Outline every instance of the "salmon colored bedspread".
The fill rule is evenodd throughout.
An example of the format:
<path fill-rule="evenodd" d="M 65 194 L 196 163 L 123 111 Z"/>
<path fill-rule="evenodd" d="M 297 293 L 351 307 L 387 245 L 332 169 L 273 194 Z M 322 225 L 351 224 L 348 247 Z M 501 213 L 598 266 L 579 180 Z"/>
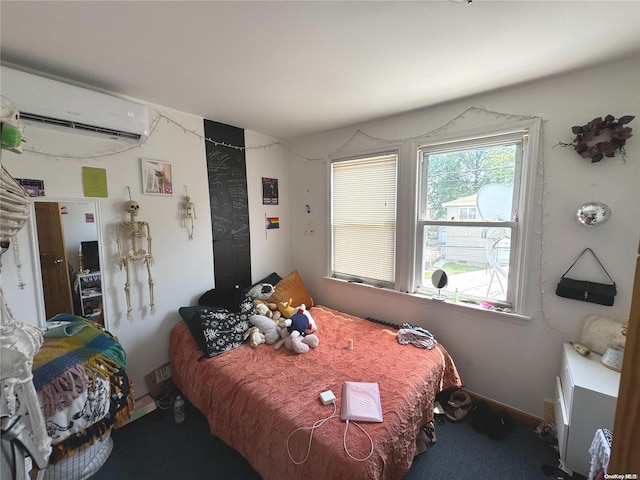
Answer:
<path fill-rule="evenodd" d="M 318 325 L 319 348 L 300 355 L 264 344 L 253 350 L 248 344 L 213 358 L 197 361 L 202 355 L 185 323 L 181 322 L 172 329 L 170 341 L 170 357 L 173 381 L 179 390 L 207 417 L 211 432 L 240 453 L 265 480 L 302 479 L 401 479 L 410 468 L 415 450 L 415 438 L 419 427 L 432 419 L 434 396 L 442 390 L 461 387 L 462 383 L 453 361 L 441 344 L 432 350 L 400 345 L 387 327 L 321 306 L 309 310 Z M 356 461 L 348 456 L 343 447 L 345 424 L 339 417 L 343 381 L 378 382 L 384 418 L 382 423 L 361 423 L 374 440 L 374 452 L 367 461 Z M 319 399 L 319 393 L 331 389 L 337 398 L 338 414 L 315 430 L 309 458 L 301 465 L 294 464 L 287 452 L 287 438 L 296 428 L 308 426 L 332 414 L 334 406 L 324 406 Z M 347 436 L 347 449 L 356 458 L 365 458 L 371 449 L 369 439 L 354 425 L 350 425 Z M 298 462 L 304 459 L 308 448 L 309 430 L 302 430 L 289 437 L 291 455 Z M 354 339 L 354 349 L 347 349 L 348 338 Z"/>

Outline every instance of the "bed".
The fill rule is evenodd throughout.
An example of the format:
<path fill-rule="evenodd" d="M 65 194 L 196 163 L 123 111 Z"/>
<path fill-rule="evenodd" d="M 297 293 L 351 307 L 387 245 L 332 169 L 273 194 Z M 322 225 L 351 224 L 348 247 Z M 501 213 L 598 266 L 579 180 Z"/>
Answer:
<path fill-rule="evenodd" d="M 407 473 L 413 461 L 419 429 L 432 419 L 434 399 L 439 392 L 462 387 L 462 382 L 452 359 L 444 347 L 438 343 L 431 350 L 399 343 L 391 327 L 343 313 L 320 304 L 308 309 L 318 327 L 319 346 L 303 355 L 264 344 L 254 348 L 244 344 L 211 358 L 205 358 L 186 322 L 175 324 L 170 335 L 170 361 L 174 385 L 207 417 L 211 432 L 240 453 L 265 480 L 304 478 L 317 479 L 337 478 L 400 479 Z M 345 381 L 379 383 L 384 421 L 361 424 L 374 441 L 374 452 L 365 462 L 348 458 L 343 445 L 344 424 L 339 417 L 342 386 Z M 293 431 L 332 415 L 333 405 L 322 405 L 318 394 L 330 389 L 337 398 L 337 418 L 332 418 L 314 431 L 311 450 L 305 462 L 298 465 L 305 457 L 309 441 L 309 430 Z M 359 459 L 366 457 L 371 448 L 369 439 L 356 428 L 350 427 L 346 441 L 350 454 Z M 353 349 L 349 349 L 349 339 L 353 339 Z"/>

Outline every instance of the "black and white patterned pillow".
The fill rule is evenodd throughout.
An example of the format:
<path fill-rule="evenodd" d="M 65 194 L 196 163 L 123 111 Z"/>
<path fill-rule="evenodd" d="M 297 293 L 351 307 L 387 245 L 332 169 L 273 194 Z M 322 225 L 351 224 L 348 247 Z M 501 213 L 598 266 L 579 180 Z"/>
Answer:
<path fill-rule="evenodd" d="M 255 312 L 254 306 L 250 299 L 245 299 L 240 306 L 240 313 L 233 313 L 226 310 L 202 311 L 194 313 L 199 317 L 202 333 L 204 338 L 205 354 L 209 357 L 213 357 L 236 348 L 244 343 L 244 334 L 251 325 L 249 321 L 249 316 Z"/>

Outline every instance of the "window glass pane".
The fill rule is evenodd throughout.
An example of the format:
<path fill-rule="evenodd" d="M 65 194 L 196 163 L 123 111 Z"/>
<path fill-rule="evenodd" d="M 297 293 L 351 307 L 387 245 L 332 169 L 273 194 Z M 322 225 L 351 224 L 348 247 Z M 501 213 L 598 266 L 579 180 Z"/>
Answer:
<path fill-rule="evenodd" d="M 489 220 L 498 220 L 494 216 L 498 213 L 506 212 L 506 218 L 498 218 L 502 221 L 510 220 L 512 208 L 512 197 L 501 195 L 497 198 L 486 199 L 491 205 L 477 205 L 477 196 L 482 187 L 488 185 L 501 185 L 513 188 L 516 163 L 516 144 L 461 150 L 440 153 L 425 154 L 426 168 L 426 180 L 426 203 L 422 216 L 424 220 L 475 220 L 477 207 L 480 219 Z"/>
<path fill-rule="evenodd" d="M 461 296 L 479 299 L 485 298 L 495 301 L 506 302 L 509 283 L 509 267 L 511 251 L 511 228 L 502 226 L 498 227 L 427 225 L 424 229 L 424 245 L 418 289 L 432 290 L 431 273 L 437 269 L 442 269 L 447 273 L 449 282 L 444 291 L 454 292 L 456 288 Z"/>
<path fill-rule="evenodd" d="M 356 277 L 364 280 L 379 281 L 392 285 L 395 277 L 396 182 L 397 156 L 393 154 L 332 163 L 332 274 L 337 276 Z"/>

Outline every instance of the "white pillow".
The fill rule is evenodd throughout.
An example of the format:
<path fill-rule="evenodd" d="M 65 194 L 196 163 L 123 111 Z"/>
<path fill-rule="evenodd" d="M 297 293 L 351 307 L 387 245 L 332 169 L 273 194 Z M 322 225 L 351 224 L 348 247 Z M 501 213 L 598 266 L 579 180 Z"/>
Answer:
<path fill-rule="evenodd" d="M 580 342 L 594 352 L 601 355 L 604 353 L 609 345 L 624 345 L 626 337 L 622 333 L 623 326 L 622 323 L 611 319 L 601 317 L 595 314 L 590 314 L 585 319 Z"/>

